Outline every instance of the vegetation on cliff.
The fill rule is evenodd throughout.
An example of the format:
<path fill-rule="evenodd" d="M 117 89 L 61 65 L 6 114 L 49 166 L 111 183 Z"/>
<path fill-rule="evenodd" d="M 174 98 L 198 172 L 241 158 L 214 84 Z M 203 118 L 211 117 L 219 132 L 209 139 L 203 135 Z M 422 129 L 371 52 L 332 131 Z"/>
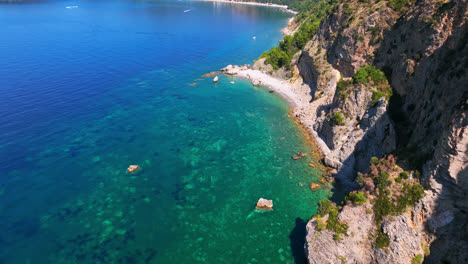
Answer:
<path fill-rule="evenodd" d="M 380 248 L 387 247 L 390 242 L 386 234 L 382 231 L 380 227 L 384 218 L 391 215 L 397 216 L 401 214 L 409 207 L 413 207 L 424 195 L 424 189 L 419 183 L 419 172 L 415 171 L 407 172 L 402 170 L 396 163 L 396 159 L 392 154 L 379 160 L 375 157 L 371 159 L 371 164 L 369 174 L 359 174 L 358 181 L 365 192 L 373 197 L 373 205 L 374 217 L 378 232 L 375 238 L 376 246 Z"/>
<path fill-rule="evenodd" d="M 320 203 L 316 216 L 318 220 L 318 229 L 324 229 L 324 227 L 331 231 L 335 232 L 334 239 L 337 240 L 341 240 L 341 234 L 347 235 L 348 225 L 338 220 L 338 209 L 336 205 L 327 199 L 322 199 Z M 324 222 L 323 223 L 322 217 L 328 216 L 328 218 L 326 221 L 326 226 Z"/>
<path fill-rule="evenodd" d="M 266 63 L 272 65 L 275 70 L 285 66 L 289 71 L 292 58 L 299 50 L 303 49 L 306 44 L 316 33 L 319 27 L 321 21 L 322 21 L 330 14 L 333 3 L 338 2 L 335 0 L 320 0 L 318 1 L 303 1 L 302 7 L 300 8 L 301 12 L 295 17 L 296 23 L 301 25 L 297 31 L 293 36 L 285 36 L 283 40 L 281 40 L 278 46 L 272 48 L 261 55 L 260 58 L 266 58 Z"/>

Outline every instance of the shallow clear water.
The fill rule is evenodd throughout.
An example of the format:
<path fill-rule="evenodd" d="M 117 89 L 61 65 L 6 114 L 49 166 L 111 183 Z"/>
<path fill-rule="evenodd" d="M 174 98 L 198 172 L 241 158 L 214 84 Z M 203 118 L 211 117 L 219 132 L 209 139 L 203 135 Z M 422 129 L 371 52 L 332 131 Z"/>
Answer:
<path fill-rule="evenodd" d="M 302 243 L 305 222 L 315 211 L 318 200 L 330 194 L 326 188 L 313 192 L 307 186 L 321 175 L 308 165 L 311 157 L 295 161 L 290 158 L 297 151 L 310 151 L 299 131 L 287 116 L 288 107 L 284 101 L 262 88 L 254 88 L 248 81 L 222 76 L 218 84 L 199 76 L 227 65 L 249 63 L 282 38 L 279 29 L 285 25 L 288 15 L 272 8 L 202 2 L 158 1 L 42 1 L 0 5 L 0 135 L 0 263 L 290 263 L 302 261 Z M 274 199 L 274 211 L 258 212 L 253 209 L 259 197 Z M 139 164 L 143 170 L 131 176 L 125 172 L 129 164 Z"/>

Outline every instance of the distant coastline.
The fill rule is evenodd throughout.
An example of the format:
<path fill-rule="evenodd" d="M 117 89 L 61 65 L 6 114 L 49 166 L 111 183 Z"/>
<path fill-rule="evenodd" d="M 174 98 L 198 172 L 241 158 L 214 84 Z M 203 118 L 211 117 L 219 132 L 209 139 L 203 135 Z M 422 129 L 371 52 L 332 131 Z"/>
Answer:
<path fill-rule="evenodd" d="M 240 4 L 258 6 L 262 6 L 279 8 L 285 11 L 286 12 L 296 15 L 298 12 L 289 9 L 287 5 L 283 5 L 268 3 L 262 3 L 250 1 L 246 2 L 233 0 L 203 0 L 201 1 L 214 2 L 229 3 L 236 4 Z"/>

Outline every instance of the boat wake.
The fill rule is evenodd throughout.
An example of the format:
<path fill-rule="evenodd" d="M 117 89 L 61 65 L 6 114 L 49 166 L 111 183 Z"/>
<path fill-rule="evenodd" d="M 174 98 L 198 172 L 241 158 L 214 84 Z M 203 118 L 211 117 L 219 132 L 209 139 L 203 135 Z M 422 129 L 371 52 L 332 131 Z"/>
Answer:
<path fill-rule="evenodd" d="M 78 6 L 68 6 L 65 8 L 70 9 L 78 8 Z"/>
<path fill-rule="evenodd" d="M 191 9 L 187 9 L 189 10 L 185 10 L 183 11 L 184 13 L 192 11 Z"/>

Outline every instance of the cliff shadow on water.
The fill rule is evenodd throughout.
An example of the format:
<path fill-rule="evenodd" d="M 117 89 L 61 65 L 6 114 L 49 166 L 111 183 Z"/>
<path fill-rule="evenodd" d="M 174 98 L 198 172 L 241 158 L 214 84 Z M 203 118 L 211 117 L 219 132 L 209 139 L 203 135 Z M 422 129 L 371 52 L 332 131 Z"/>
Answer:
<path fill-rule="evenodd" d="M 307 263 L 305 254 L 304 249 L 305 240 L 306 236 L 306 228 L 307 222 L 302 219 L 298 217 L 295 221 L 295 225 L 289 236 L 290 241 L 290 245 L 295 264 L 303 264 Z"/>

